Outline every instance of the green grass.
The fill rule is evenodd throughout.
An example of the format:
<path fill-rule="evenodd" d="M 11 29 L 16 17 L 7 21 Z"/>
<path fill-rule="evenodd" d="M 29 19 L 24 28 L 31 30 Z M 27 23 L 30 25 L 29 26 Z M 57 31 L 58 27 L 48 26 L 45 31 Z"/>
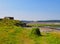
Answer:
<path fill-rule="evenodd" d="M 18 22 L 19 21 L 7 20 L 2 20 L 4 21 L 0 21 L 0 44 L 60 44 L 60 32 L 57 32 L 45 33 L 42 32 L 42 34 L 41 32 L 42 36 L 36 36 L 33 32 L 33 28 L 32 30 L 23 28 L 24 27 L 18 27 L 14 25 L 17 21 Z"/>
<path fill-rule="evenodd" d="M 15 27 L 0 27 L 0 44 L 60 44 L 60 35 L 57 31 L 57 33 L 53 32 L 49 33 L 42 33 L 42 36 L 39 36 L 31 35 L 31 31 L 33 30 L 24 29 L 26 28 L 19 27 L 13 26 Z"/>
<path fill-rule="evenodd" d="M 60 27 L 60 25 L 58 24 L 29 24 L 29 26 L 36 27 L 42 27 L 46 26 L 55 27 Z"/>

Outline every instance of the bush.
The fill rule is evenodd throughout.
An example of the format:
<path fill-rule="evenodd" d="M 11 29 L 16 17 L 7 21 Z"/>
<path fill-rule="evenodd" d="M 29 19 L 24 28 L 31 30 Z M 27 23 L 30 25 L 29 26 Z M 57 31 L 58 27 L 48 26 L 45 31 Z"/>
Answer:
<path fill-rule="evenodd" d="M 33 28 L 31 32 L 31 35 L 36 36 L 41 36 L 41 33 L 39 28 Z"/>

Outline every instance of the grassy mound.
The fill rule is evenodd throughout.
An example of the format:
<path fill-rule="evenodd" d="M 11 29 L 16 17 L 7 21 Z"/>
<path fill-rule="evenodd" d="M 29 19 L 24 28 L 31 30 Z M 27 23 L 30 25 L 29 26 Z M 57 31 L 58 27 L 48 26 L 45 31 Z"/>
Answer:
<path fill-rule="evenodd" d="M 19 25 L 18 26 L 21 26 L 21 24 L 24 25 L 24 23 L 18 20 L 14 20 L 8 19 L 4 19 L 0 21 L 0 26 L 17 26 L 16 24 L 18 23 Z"/>

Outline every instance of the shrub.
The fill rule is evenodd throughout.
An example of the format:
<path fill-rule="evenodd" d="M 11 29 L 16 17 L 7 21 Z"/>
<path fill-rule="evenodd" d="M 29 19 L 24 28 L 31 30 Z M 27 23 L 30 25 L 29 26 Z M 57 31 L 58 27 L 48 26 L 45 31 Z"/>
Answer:
<path fill-rule="evenodd" d="M 41 33 L 39 28 L 33 28 L 31 32 L 31 36 L 41 36 Z"/>

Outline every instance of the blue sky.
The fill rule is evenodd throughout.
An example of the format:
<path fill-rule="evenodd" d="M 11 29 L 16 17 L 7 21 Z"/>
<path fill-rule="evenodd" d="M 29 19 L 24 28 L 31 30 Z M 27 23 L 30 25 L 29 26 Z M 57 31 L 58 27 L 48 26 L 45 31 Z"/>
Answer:
<path fill-rule="evenodd" d="M 0 17 L 9 16 L 15 17 L 15 19 L 24 20 L 60 20 L 60 0 L 0 0 Z"/>

